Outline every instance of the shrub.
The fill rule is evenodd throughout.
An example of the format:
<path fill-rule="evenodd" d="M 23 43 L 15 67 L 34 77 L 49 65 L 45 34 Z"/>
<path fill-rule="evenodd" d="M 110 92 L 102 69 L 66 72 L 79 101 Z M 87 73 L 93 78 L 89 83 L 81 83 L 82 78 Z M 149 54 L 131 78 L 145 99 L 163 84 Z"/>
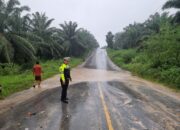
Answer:
<path fill-rule="evenodd" d="M 11 64 L 1 64 L 0 67 L 0 75 L 9 75 L 16 74 L 20 73 L 20 66 L 13 64 L 15 65 Z"/>

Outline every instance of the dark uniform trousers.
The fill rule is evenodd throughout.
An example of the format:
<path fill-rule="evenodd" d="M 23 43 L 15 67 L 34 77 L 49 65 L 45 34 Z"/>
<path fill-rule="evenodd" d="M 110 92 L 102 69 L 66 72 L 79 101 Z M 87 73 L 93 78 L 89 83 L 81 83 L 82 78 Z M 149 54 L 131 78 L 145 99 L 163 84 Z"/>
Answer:
<path fill-rule="evenodd" d="M 62 89 L 61 98 L 61 100 L 66 100 L 67 96 L 67 91 L 69 84 L 69 79 L 65 79 L 64 85 L 63 82 L 64 81 L 60 80 Z"/>

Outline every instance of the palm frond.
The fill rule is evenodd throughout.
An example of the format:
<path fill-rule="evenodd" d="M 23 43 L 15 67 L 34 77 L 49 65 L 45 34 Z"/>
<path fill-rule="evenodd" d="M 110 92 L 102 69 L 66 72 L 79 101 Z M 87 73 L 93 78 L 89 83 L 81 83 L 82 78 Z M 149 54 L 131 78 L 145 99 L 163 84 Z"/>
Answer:
<path fill-rule="evenodd" d="M 180 0 L 170 0 L 168 1 L 164 4 L 162 8 L 163 10 L 166 9 L 171 8 L 175 8 L 179 9 L 180 7 Z"/>
<path fill-rule="evenodd" d="M 2 0 L 0 0 L 0 11 L 2 11 L 4 9 L 5 5 L 4 1 Z"/>
<path fill-rule="evenodd" d="M 1 58 L 5 59 L 4 60 L 4 62 L 6 62 L 10 63 L 13 56 L 13 49 L 10 43 L 9 42 L 4 36 L 0 35 L 0 56 L 1 54 L 0 59 L 0 63 L 2 59 Z"/>
<path fill-rule="evenodd" d="M 174 23 L 180 23 L 180 11 L 178 11 L 175 15 L 172 20 L 173 20 Z"/>
<path fill-rule="evenodd" d="M 20 36 L 22 36 L 26 38 L 30 41 L 44 42 L 43 38 L 33 33 L 29 32 L 22 32 L 21 31 Z"/>
<path fill-rule="evenodd" d="M 7 2 L 6 13 L 10 14 L 18 4 L 19 6 L 20 4 L 21 3 L 17 0 L 10 0 Z"/>
<path fill-rule="evenodd" d="M 45 22 L 45 28 L 51 27 L 50 26 L 54 20 L 55 19 L 51 19 Z"/>
<path fill-rule="evenodd" d="M 27 40 L 22 37 L 21 37 L 17 35 L 11 35 L 11 38 L 13 45 L 15 48 L 16 53 L 20 53 L 22 55 L 27 58 L 27 57 L 32 60 L 33 60 L 37 59 L 35 57 L 35 50 L 31 43 Z"/>
<path fill-rule="evenodd" d="M 20 9 L 21 12 L 26 11 L 30 11 L 30 7 L 26 6 L 21 6 Z"/>
<path fill-rule="evenodd" d="M 35 48 L 36 49 L 43 48 L 41 49 L 45 48 L 49 48 L 49 45 L 47 43 L 43 42 L 38 42 L 34 41 L 30 43 L 32 43 L 32 44 Z"/>

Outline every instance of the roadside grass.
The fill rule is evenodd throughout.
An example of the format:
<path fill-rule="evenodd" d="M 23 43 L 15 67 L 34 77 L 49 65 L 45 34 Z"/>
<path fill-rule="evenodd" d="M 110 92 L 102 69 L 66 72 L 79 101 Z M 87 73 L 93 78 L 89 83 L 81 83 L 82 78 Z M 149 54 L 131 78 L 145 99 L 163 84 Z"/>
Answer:
<path fill-rule="evenodd" d="M 32 73 L 32 70 L 27 70 L 22 72 L 21 72 L 18 74 L 14 74 L 6 75 L 4 76 L 0 75 L 0 83 L 2 86 L 2 92 L 0 96 L 0 99 L 2 99 L 16 92 L 24 90 L 29 88 L 32 87 L 34 81 L 34 77 Z M 62 63 L 62 60 L 51 60 L 47 61 L 43 61 L 39 63 L 41 64 L 43 70 L 43 74 L 42 76 L 43 80 L 44 80 L 48 78 L 53 76 L 54 75 L 59 73 L 59 67 Z M 71 60 L 70 64 L 71 68 L 72 68 L 80 64 L 83 60 L 80 58 L 71 58 Z"/>
<path fill-rule="evenodd" d="M 179 79 L 180 75 L 178 75 L 179 72 L 177 68 L 174 69 L 173 66 L 169 68 L 169 70 L 164 70 L 161 68 L 152 68 L 149 64 L 149 60 L 147 56 L 141 53 L 136 52 L 136 49 L 121 50 L 117 50 L 109 49 L 108 47 L 107 51 L 108 55 L 113 62 L 120 67 L 124 69 L 132 72 L 133 74 L 148 80 L 162 84 L 169 88 L 171 88 L 173 91 L 180 92 Z M 172 71 L 169 71 L 170 69 Z M 167 73 L 169 74 L 166 74 Z"/>

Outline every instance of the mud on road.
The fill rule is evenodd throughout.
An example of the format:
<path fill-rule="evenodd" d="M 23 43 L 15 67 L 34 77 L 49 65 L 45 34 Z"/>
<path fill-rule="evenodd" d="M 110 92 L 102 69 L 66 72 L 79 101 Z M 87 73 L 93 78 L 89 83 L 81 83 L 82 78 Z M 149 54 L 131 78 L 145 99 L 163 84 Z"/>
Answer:
<path fill-rule="evenodd" d="M 72 74 L 74 75 L 73 81 L 74 83 L 70 85 L 68 90 L 69 104 L 60 103 L 60 97 L 61 87 L 55 84 L 56 88 L 44 90 L 35 96 L 19 104 L 0 115 L 0 129 L 3 130 L 180 130 L 180 104 L 179 93 L 174 94 L 173 92 L 165 89 L 160 85 L 152 83 L 131 75 L 129 72 L 122 70 L 114 65 L 108 58 L 105 50 L 96 50 L 87 61 L 85 64 L 80 67 L 75 69 Z M 53 82 L 57 82 L 59 76 L 55 76 L 50 80 L 44 82 L 44 87 L 51 86 Z"/>

